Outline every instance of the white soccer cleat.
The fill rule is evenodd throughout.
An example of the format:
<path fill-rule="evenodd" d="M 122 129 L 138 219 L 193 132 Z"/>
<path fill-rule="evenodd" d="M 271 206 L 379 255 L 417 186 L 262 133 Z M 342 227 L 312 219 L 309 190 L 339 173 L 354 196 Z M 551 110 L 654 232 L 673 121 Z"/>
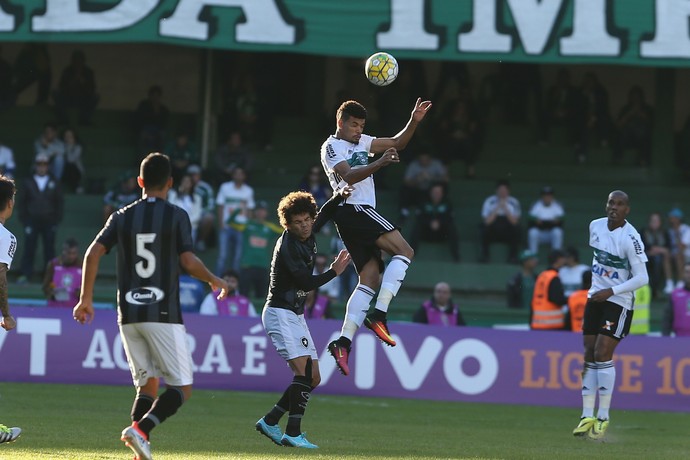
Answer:
<path fill-rule="evenodd" d="M 131 426 L 127 427 L 122 431 L 121 440 L 125 442 L 125 445 L 131 449 L 135 454 L 135 458 L 138 460 L 152 460 L 150 448 L 150 443 L 143 432 L 139 428 L 137 422 L 133 422 Z"/>

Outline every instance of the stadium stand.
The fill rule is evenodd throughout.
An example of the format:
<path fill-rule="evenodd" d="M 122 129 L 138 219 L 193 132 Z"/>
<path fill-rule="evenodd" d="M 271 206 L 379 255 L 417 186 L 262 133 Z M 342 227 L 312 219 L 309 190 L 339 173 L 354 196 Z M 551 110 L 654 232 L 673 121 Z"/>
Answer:
<path fill-rule="evenodd" d="M 444 245 L 426 243 L 411 267 L 405 283 L 391 310 L 392 320 L 410 320 L 413 313 L 439 279 L 450 283 L 469 325 L 487 326 L 502 324 L 526 323 L 528 312 L 506 308 L 505 283 L 518 267 L 503 263 L 505 255 L 498 246 L 492 249 L 492 264 L 476 264 L 479 253 L 478 227 L 481 204 L 499 178 L 510 178 L 514 196 L 520 200 L 525 214 L 543 184 L 553 185 L 566 210 L 565 243 L 579 247 L 582 261 L 588 262 L 587 227 L 590 220 L 603 215 L 605 195 L 612 189 L 621 188 L 630 194 L 632 201 L 631 221 L 639 228 L 644 225 L 647 214 L 653 210 L 665 211 L 678 197 L 683 185 L 672 167 L 660 167 L 648 170 L 632 166 L 609 167 L 609 153 L 603 149 L 593 151 L 587 164 L 575 164 L 570 150 L 556 140 L 549 146 L 539 146 L 530 139 L 526 129 L 494 122 L 488 126 L 486 145 L 477 165 L 477 179 L 466 180 L 463 165 L 451 164 L 451 199 L 455 205 L 462 263 L 453 263 Z M 129 120 L 130 112 L 100 110 L 95 113 L 93 126 L 79 128 L 85 149 L 84 159 L 87 175 L 87 194 L 67 196 L 65 218 L 58 235 L 58 242 L 69 236 L 77 237 L 84 251 L 102 224 L 102 194 L 122 170 L 136 164 L 137 154 Z M 255 187 L 256 197 L 274 206 L 280 197 L 296 187 L 302 173 L 316 158 L 319 144 L 329 132 L 321 132 L 318 124 L 295 118 L 285 118 L 276 123 L 273 150 L 257 151 L 254 172 L 248 180 Z M 32 155 L 32 142 L 43 123 L 52 120 L 52 109 L 44 107 L 14 107 L 0 114 L 0 124 L 13 127 L 5 132 L 3 141 L 15 150 L 18 178 L 28 174 Z M 403 167 L 387 174 L 387 188 L 378 194 L 380 212 L 391 218 L 397 216 L 397 186 L 401 179 Z M 97 301 L 110 302 L 114 299 L 115 257 L 105 257 L 102 262 Z M 40 298 L 40 289 L 36 284 L 13 288 L 13 297 Z M 652 328 L 658 330 L 662 306 L 652 304 Z M 11 219 L 9 227 L 20 239 L 19 256 L 21 258 L 21 226 L 17 219 Z M 216 258 L 215 249 L 201 254 L 202 259 L 212 266 Z M 319 234 L 318 241 L 321 248 L 328 248 L 329 237 Z M 178 115 L 178 122 L 189 122 L 193 115 Z M 335 305 L 336 315 L 344 312 L 344 305 Z M 543 247 L 540 253 L 542 267 L 547 257 Z M 403 227 L 404 235 L 409 235 L 410 223 Z M 253 299 L 259 306 L 264 299 Z M 314 148 L 304 152 L 304 145 Z"/>

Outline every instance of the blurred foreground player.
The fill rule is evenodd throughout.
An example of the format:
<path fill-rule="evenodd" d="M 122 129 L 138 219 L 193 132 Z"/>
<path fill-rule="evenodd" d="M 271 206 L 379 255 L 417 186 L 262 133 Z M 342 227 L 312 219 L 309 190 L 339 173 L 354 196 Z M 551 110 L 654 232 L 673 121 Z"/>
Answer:
<path fill-rule="evenodd" d="M 7 273 L 11 265 L 17 246 L 17 241 L 14 235 L 5 228 L 5 223 L 12 215 L 14 209 L 16 188 L 13 180 L 0 174 L 0 310 L 2 314 L 2 318 L 0 321 L 0 326 L 8 332 L 16 327 L 16 321 L 10 312 L 8 300 L 8 288 Z M 0 443 L 3 443 L 15 441 L 20 435 L 22 430 L 17 427 L 10 427 L 0 424 Z"/>
<path fill-rule="evenodd" d="M 75 320 L 82 324 L 91 322 L 94 316 L 93 294 L 100 258 L 117 245 L 118 323 L 123 345 L 137 392 L 131 412 L 132 425 L 122 431 L 121 440 L 134 451 L 136 459 L 151 460 L 149 434 L 155 427 L 174 414 L 191 395 L 193 376 L 191 353 L 188 347 L 179 300 L 179 266 L 194 277 L 208 283 L 212 289 L 221 289 L 219 297 L 225 297 L 227 290 L 226 282 L 211 273 L 194 254 L 190 220 L 185 210 L 166 202 L 168 191 L 172 185 L 170 160 L 167 156 L 153 152 L 142 161 L 137 181 L 142 190 L 142 198 L 112 214 L 87 250 L 82 271 L 82 290 L 79 303 L 74 307 L 73 314 Z M 158 397 L 159 377 L 165 377 L 166 390 Z"/>

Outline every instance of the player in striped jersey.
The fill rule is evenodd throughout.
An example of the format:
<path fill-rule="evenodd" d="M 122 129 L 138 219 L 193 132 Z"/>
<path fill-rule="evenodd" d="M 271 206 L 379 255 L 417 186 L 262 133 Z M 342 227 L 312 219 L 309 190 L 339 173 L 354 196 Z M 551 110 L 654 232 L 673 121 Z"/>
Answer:
<path fill-rule="evenodd" d="M 634 291 L 649 282 L 646 267 L 647 258 L 641 238 L 637 230 L 625 219 L 630 212 L 629 197 L 624 191 L 616 190 L 608 195 L 606 210 L 607 217 L 597 219 L 591 222 L 589 228 L 589 243 L 594 253 L 592 265 L 592 285 L 588 293 L 588 299 L 585 309 L 583 329 L 584 353 L 584 369 L 582 375 L 582 389 L 583 409 L 580 422 L 573 432 L 575 436 L 588 436 L 594 439 L 602 439 L 609 425 L 609 410 L 616 374 L 613 355 L 618 344 L 629 332 L 633 315 Z M 595 419 L 594 410 L 597 394 L 599 398 L 598 412 Z"/>
<path fill-rule="evenodd" d="M 210 272 L 194 254 L 190 220 L 184 210 L 166 201 L 168 190 L 172 187 L 171 165 L 168 157 L 159 153 L 151 153 L 141 163 L 138 183 L 142 190 L 142 198 L 113 213 L 87 250 L 82 271 L 82 290 L 79 303 L 73 309 L 74 319 L 80 323 L 91 322 L 94 316 L 93 294 L 100 258 L 117 245 L 118 323 L 123 344 L 137 392 L 131 413 L 133 424 L 122 431 L 121 439 L 135 452 L 136 459 L 151 459 L 149 432 L 173 414 L 191 395 L 193 377 L 191 352 L 188 348 L 179 300 L 179 266 L 192 276 L 208 283 L 213 290 L 220 290 L 219 298 L 227 294 L 227 283 Z M 158 396 L 160 376 L 165 379 L 166 389 Z"/>
<path fill-rule="evenodd" d="M 394 137 L 378 138 L 363 134 L 367 115 L 366 107 L 355 101 L 343 101 L 336 114 L 336 131 L 321 146 L 321 163 L 334 191 L 342 188 L 343 183 L 356 186 L 351 196 L 340 205 L 333 219 L 359 275 L 359 282 L 347 303 L 346 314 L 339 339 L 330 343 L 328 349 L 333 356 L 340 371 L 345 375 L 349 374 L 348 359 L 352 340 L 357 330 L 363 323 L 390 347 L 396 344 L 387 327 L 386 316 L 389 304 L 400 288 L 413 255 L 413 250 L 401 234 L 399 229 L 376 211 L 376 199 L 373 174 L 382 168 L 400 162 L 398 151 L 404 149 L 411 139 L 418 125 L 432 106 L 431 101 L 416 100 L 408 124 Z M 369 304 L 378 288 L 379 292 L 374 311 L 368 315 Z M 381 254 L 382 249 L 393 257 L 385 270 Z M 381 157 L 370 162 L 369 157 L 382 152 Z"/>

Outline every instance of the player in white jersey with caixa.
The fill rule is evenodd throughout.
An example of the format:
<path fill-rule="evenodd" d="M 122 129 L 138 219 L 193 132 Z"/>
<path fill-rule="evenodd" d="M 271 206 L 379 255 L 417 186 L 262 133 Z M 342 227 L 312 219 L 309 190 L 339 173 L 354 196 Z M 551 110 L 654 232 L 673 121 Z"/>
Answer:
<path fill-rule="evenodd" d="M 583 329 L 584 353 L 584 367 L 582 375 L 582 389 L 583 409 L 580 422 L 573 432 L 575 436 L 587 436 L 594 439 L 602 439 L 609 425 L 609 410 L 616 374 L 613 355 L 618 344 L 628 333 L 632 322 L 635 290 L 647 284 L 649 279 L 646 268 L 647 257 L 639 232 L 625 219 L 630 211 L 628 194 L 617 189 L 609 194 L 606 206 L 606 217 L 593 220 L 589 227 L 589 243 L 594 253 L 592 265 L 592 285 L 588 293 L 588 299 L 585 309 Z M 594 409 L 597 393 L 599 397 L 598 414 L 594 417 Z"/>
<path fill-rule="evenodd" d="M 352 340 L 357 330 L 363 323 L 390 347 L 396 345 L 388 330 L 386 316 L 389 304 L 400 288 L 414 252 L 402 236 L 399 229 L 376 211 L 376 198 L 373 174 L 381 168 L 400 161 L 398 152 L 407 146 L 417 127 L 431 107 L 431 102 L 417 99 L 407 124 L 400 132 L 392 137 L 378 138 L 363 134 L 367 115 L 366 107 L 353 100 L 343 102 L 336 113 L 336 131 L 321 146 L 321 163 L 332 187 L 336 191 L 347 185 L 355 187 L 352 193 L 338 208 L 333 218 L 339 233 L 352 259 L 359 276 L 359 282 L 348 301 L 340 338 L 330 343 L 327 348 L 333 356 L 340 371 L 345 375 L 349 374 L 348 359 Z M 369 304 L 377 290 L 379 291 L 374 311 L 368 315 Z M 391 255 L 391 261 L 385 269 L 381 255 L 382 250 Z M 381 157 L 370 162 L 369 157 L 382 152 Z"/>

